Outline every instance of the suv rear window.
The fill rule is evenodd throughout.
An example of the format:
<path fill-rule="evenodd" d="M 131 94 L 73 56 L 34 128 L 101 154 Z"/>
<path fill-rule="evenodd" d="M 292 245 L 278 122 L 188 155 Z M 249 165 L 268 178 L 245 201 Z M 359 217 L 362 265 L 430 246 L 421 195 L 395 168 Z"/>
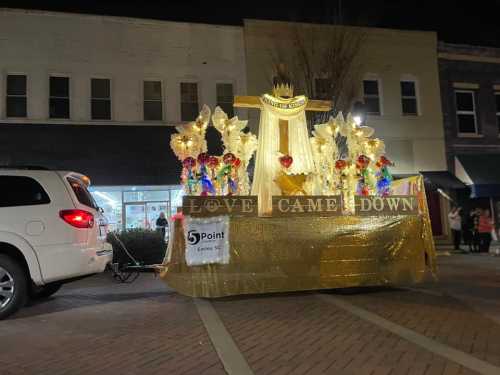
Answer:
<path fill-rule="evenodd" d="M 50 203 L 50 199 L 48 195 L 41 185 L 33 178 L 22 176 L 8 176 L 2 175 L 0 178 L 0 207 L 24 206 L 48 204 Z"/>
<path fill-rule="evenodd" d="M 78 201 L 82 204 L 92 208 L 98 208 L 93 198 L 84 185 L 79 179 L 72 177 L 68 177 L 67 179 Z"/>

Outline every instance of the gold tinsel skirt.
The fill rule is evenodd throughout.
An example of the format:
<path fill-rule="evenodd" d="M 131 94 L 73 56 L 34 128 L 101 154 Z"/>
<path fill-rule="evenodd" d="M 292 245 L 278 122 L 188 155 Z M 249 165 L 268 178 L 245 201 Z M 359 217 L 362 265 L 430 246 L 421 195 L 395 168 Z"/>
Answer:
<path fill-rule="evenodd" d="M 187 296 L 212 298 L 233 295 L 365 286 L 413 284 L 422 280 L 427 267 L 435 274 L 435 251 L 427 212 L 423 215 L 383 217 L 362 217 L 356 216 L 328 217 L 265 218 L 257 217 L 231 217 L 230 222 L 230 264 L 214 264 L 188 267 L 185 261 L 185 241 L 182 221 L 175 221 L 173 242 L 169 259 L 163 266 L 161 277 L 170 287 Z"/>

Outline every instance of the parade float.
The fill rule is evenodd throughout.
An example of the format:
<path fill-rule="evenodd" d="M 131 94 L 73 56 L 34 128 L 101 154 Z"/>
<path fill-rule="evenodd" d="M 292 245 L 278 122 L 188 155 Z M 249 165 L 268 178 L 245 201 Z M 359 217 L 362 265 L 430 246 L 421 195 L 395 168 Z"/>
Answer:
<path fill-rule="evenodd" d="M 364 286 L 413 284 L 421 281 L 428 270 L 435 274 L 435 252 L 422 177 L 416 176 L 394 181 L 389 171 L 392 164 L 385 152 L 384 141 L 373 137 L 374 129 L 359 125 L 350 114 L 331 117 L 327 122 L 314 125 L 310 135 L 307 126 L 306 111 L 327 112 L 332 107 L 329 101 L 308 100 L 306 96 L 294 96 L 290 83 L 275 83 L 272 91 L 259 97 L 235 96 L 234 107 L 260 109 L 259 137 L 246 130 L 247 122 L 236 117 L 230 118 L 218 106 L 213 112 L 205 105 L 195 121 L 177 127 L 169 145 L 183 166 L 180 178 L 185 193 L 182 209 L 171 219 L 169 247 L 161 271 L 161 278 L 171 287 L 185 295 L 210 298 L 232 295 Z M 212 125 L 220 134 L 224 150 L 222 155 L 210 155 L 207 151 L 206 131 Z M 255 156 L 252 179 L 249 174 L 249 164 Z"/>

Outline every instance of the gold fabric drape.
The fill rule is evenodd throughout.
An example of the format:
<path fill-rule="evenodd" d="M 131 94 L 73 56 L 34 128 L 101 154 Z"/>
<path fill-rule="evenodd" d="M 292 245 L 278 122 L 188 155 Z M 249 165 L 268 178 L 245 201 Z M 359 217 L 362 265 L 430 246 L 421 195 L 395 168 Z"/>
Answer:
<path fill-rule="evenodd" d="M 230 262 L 226 265 L 216 264 L 188 267 L 185 261 L 185 247 L 182 222 L 176 221 L 174 225 L 170 258 L 163 266 L 161 277 L 171 287 L 185 295 L 210 298 L 234 295 L 379 285 L 399 285 L 416 283 L 423 279 L 427 264 L 434 275 L 436 271 L 434 246 L 421 177 L 416 177 L 397 184 L 411 184 L 422 199 L 421 214 L 413 216 L 371 217 L 348 216 L 336 217 L 296 217 L 292 218 L 232 217 L 230 221 Z"/>

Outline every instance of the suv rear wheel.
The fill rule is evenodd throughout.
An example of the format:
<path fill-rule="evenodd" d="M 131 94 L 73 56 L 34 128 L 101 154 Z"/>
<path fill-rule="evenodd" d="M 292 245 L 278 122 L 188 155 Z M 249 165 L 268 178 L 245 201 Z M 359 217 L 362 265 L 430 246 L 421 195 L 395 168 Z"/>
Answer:
<path fill-rule="evenodd" d="M 26 275 L 22 267 L 15 260 L 8 256 L 0 254 L 0 320 L 12 314 L 22 307 L 25 304 L 27 296 L 27 280 Z"/>

